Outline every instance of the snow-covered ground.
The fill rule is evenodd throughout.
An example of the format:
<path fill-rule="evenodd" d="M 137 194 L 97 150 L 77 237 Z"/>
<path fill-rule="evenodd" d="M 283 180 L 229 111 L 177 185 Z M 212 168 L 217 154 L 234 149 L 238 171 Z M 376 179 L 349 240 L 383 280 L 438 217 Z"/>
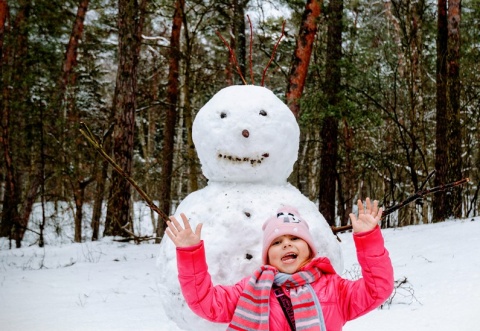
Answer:
<path fill-rule="evenodd" d="M 19 330 L 160 330 L 180 331 L 166 316 L 162 302 L 169 299 L 160 297 L 157 282 L 160 266 L 157 262 L 158 245 L 145 243 L 140 245 L 120 243 L 107 238 L 97 242 L 87 242 L 80 244 L 68 243 L 69 237 L 56 241 L 49 237 L 50 244 L 41 249 L 36 245 L 28 246 L 28 240 L 21 249 L 8 249 L 8 241 L 0 239 L 0 329 L 8 331 Z M 347 324 L 343 330 L 350 331 L 394 330 L 473 331 L 480 329 L 480 219 L 454 220 L 441 223 L 382 230 L 394 265 L 396 281 L 407 280 L 398 287 L 391 303 Z M 340 234 L 345 261 L 345 277 L 356 277 L 358 272 L 351 233 Z M 196 330 L 193 324 L 190 330 Z"/>
<path fill-rule="evenodd" d="M 397 290 L 393 304 L 381 310 L 377 310 L 345 325 L 345 331 L 390 330 L 426 330 L 437 331 L 450 330 L 469 331 L 480 330 L 480 217 L 475 219 L 448 221 L 444 223 L 383 230 L 387 245 L 391 255 L 396 280 L 407 279 L 408 283 Z M 343 246 L 347 261 L 347 267 L 353 262 L 352 251 L 352 242 L 348 236 L 342 235 L 346 239 Z"/>

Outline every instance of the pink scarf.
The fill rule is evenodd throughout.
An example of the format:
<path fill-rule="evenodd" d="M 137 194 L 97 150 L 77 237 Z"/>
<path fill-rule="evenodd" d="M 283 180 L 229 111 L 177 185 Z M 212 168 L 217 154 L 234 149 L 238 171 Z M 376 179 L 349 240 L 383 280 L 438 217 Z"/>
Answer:
<path fill-rule="evenodd" d="M 320 270 L 315 265 L 315 263 L 311 263 L 308 269 L 289 275 L 280 273 L 273 266 L 265 265 L 256 270 L 246 286 L 239 300 L 231 322 L 226 330 L 240 330 L 244 331 L 257 330 L 269 331 L 269 301 L 271 289 L 274 282 L 280 286 L 284 286 L 290 289 L 290 296 L 294 312 L 296 331 L 304 330 L 307 331 L 326 331 L 320 304 L 310 284 L 320 278 L 321 274 Z"/>

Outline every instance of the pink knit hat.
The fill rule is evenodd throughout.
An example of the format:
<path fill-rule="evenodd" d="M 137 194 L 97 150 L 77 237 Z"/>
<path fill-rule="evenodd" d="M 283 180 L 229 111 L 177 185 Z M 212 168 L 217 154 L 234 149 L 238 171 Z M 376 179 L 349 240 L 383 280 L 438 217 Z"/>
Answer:
<path fill-rule="evenodd" d="M 277 215 L 270 218 L 264 223 L 262 228 L 264 233 L 262 256 L 262 263 L 266 265 L 267 261 L 268 250 L 273 240 L 283 235 L 293 235 L 304 240 L 309 246 L 312 251 L 316 256 L 317 252 L 317 249 L 311 236 L 307 222 L 301 218 L 299 212 L 294 207 L 286 206 L 281 208 L 277 211 Z"/>

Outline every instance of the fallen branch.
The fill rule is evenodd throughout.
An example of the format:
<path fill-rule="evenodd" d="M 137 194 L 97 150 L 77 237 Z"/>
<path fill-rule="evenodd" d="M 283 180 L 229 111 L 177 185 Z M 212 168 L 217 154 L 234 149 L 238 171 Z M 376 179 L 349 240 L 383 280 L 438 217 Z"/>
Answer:
<path fill-rule="evenodd" d="M 128 174 L 124 172 L 122 168 L 109 156 L 103 148 L 98 142 L 93 134 L 85 123 L 81 121 L 80 126 L 81 126 L 80 131 L 85 137 L 90 144 L 97 150 L 102 157 L 112 165 L 115 171 L 116 171 L 133 186 L 146 202 L 148 206 L 160 216 L 165 222 L 169 220 L 168 216 L 161 210 L 155 204 L 152 199 L 148 196 Z M 131 235 L 134 235 L 125 228 L 123 229 Z"/>
<path fill-rule="evenodd" d="M 163 238 L 152 236 L 139 236 L 135 235 L 132 231 L 127 228 L 127 226 L 130 224 L 126 224 L 122 229 L 131 236 L 132 237 L 130 237 L 119 239 L 114 240 L 114 241 L 121 242 L 128 242 L 132 240 L 136 243 L 138 244 L 144 241 L 155 240 L 160 240 Z"/>
<path fill-rule="evenodd" d="M 463 184 L 469 182 L 469 178 L 463 178 L 461 180 L 443 185 L 442 185 L 428 189 L 421 189 L 403 201 L 391 207 L 384 210 L 382 214 L 381 220 L 383 220 L 390 214 L 396 211 L 410 203 L 414 201 L 424 197 L 425 195 L 430 194 L 437 192 L 446 190 Z M 333 227 L 332 226 L 332 230 L 334 234 L 347 231 L 352 229 L 352 225 L 345 225 L 347 226 Z"/>
<path fill-rule="evenodd" d="M 413 286 L 408 280 L 405 276 L 401 278 L 394 281 L 394 288 L 392 293 L 390 296 L 379 308 L 382 309 L 386 307 L 389 307 L 396 302 L 398 304 L 407 304 L 409 305 L 415 302 L 421 305 L 423 304 L 415 297 Z"/>

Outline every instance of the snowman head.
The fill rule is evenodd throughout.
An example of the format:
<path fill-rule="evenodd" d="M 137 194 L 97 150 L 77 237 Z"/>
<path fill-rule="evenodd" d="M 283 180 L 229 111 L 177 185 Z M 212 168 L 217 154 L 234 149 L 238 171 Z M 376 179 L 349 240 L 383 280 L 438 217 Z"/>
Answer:
<path fill-rule="evenodd" d="M 212 181 L 276 183 L 285 183 L 292 170 L 298 155 L 299 141 L 299 128 L 294 116 L 288 107 L 268 89 L 260 86 L 246 85 L 236 85 L 222 89 L 209 100 L 199 111 L 193 124 L 193 139 L 202 167 L 203 174 Z"/>

